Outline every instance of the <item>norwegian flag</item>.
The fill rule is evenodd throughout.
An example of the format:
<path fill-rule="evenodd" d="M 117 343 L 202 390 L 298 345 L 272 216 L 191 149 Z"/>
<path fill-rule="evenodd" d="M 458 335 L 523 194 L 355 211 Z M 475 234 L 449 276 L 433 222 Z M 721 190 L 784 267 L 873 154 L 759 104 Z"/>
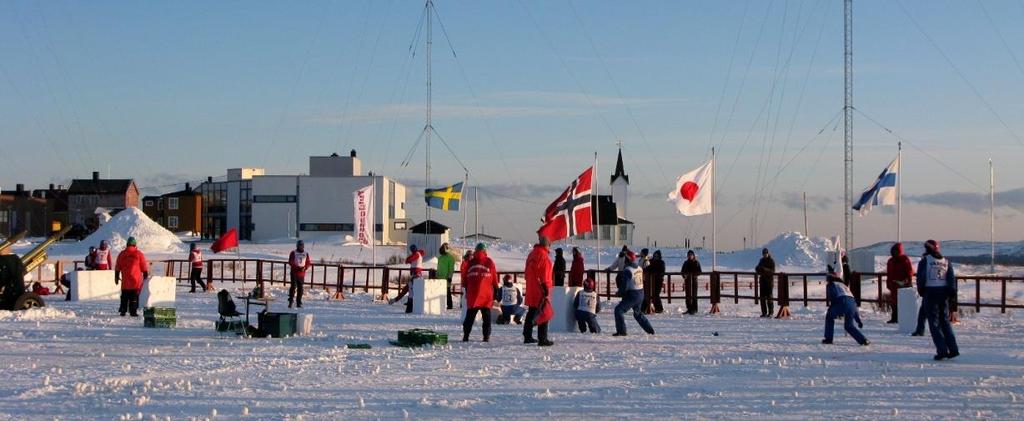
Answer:
<path fill-rule="evenodd" d="M 593 166 L 586 170 L 553 202 L 546 209 L 543 221 L 544 225 L 538 230 L 538 234 L 543 235 L 553 242 L 558 240 L 592 231 L 593 222 L 591 213 L 592 199 L 592 178 Z"/>

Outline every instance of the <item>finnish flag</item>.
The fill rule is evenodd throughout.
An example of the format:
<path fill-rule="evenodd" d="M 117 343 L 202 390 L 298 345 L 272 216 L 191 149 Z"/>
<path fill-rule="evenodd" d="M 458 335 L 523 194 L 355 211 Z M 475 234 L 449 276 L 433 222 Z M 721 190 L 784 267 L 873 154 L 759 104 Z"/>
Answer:
<path fill-rule="evenodd" d="M 897 184 L 897 180 L 899 169 L 899 158 L 892 161 L 886 169 L 884 169 L 874 183 L 862 193 L 858 201 L 854 204 L 852 208 L 858 211 L 862 217 L 869 212 L 874 205 L 880 205 L 887 206 L 896 205 L 898 200 Z"/>

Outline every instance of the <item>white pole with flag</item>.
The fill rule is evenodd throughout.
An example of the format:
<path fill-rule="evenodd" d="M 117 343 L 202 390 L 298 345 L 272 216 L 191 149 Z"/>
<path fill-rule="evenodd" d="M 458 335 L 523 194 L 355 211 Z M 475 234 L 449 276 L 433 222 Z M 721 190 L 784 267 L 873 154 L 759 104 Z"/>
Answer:
<path fill-rule="evenodd" d="M 903 174 L 902 167 L 902 142 L 898 142 L 897 168 L 900 170 L 897 174 L 897 187 L 896 185 L 897 193 L 897 242 L 902 242 L 901 238 L 902 230 L 902 217 L 901 213 L 902 203 L 902 178 Z"/>
<path fill-rule="evenodd" d="M 992 159 L 989 159 L 990 169 L 990 243 L 991 251 L 990 271 L 992 275 L 995 275 L 995 231 L 994 224 L 995 220 L 994 211 L 995 199 L 994 176 L 994 165 Z"/>
<path fill-rule="evenodd" d="M 600 210 L 599 185 L 596 181 L 598 170 L 598 152 L 595 150 L 594 157 L 594 169 L 591 174 L 591 184 L 594 192 L 592 204 L 597 206 L 596 211 L 597 220 L 593 222 L 593 231 L 595 232 L 596 242 L 596 254 L 597 268 L 602 270 L 601 259 L 601 239 Z"/>
<path fill-rule="evenodd" d="M 462 200 L 460 195 L 460 209 L 463 214 L 463 240 L 465 240 L 467 236 L 468 216 L 468 209 L 461 206 Z M 463 195 L 468 193 L 468 179 L 469 175 L 467 171 L 465 174 L 465 180 L 462 189 Z"/>
<path fill-rule="evenodd" d="M 715 148 L 712 146 L 711 155 L 711 203 L 712 225 L 712 272 L 717 271 L 717 247 L 716 236 L 717 226 L 716 219 L 715 180 L 716 176 L 715 159 Z"/>

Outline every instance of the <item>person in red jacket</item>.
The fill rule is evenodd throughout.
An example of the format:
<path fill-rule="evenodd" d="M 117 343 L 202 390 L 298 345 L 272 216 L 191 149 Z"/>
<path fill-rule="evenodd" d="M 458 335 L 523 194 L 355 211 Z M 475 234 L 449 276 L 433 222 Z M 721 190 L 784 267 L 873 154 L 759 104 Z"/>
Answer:
<path fill-rule="evenodd" d="M 297 308 L 302 308 L 302 298 L 304 290 L 304 281 L 306 272 L 312 265 L 310 256 L 304 249 L 304 241 L 300 240 L 296 242 L 296 249 L 291 252 L 289 257 L 290 277 L 290 286 L 289 293 L 288 308 L 292 308 L 294 302 Z"/>
<path fill-rule="evenodd" d="M 583 285 L 585 274 L 585 264 L 581 251 L 576 247 L 572 247 L 572 260 L 569 275 L 569 287 L 582 287 Z"/>
<path fill-rule="evenodd" d="M 149 266 L 143 253 L 137 249 L 137 243 L 135 237 L 129 237 L 127 241 L 127 247 L 117 256 L 115 270 L 115 283 L 121 283 L 121 291 L 119 311 L 121 317 L 129 313 L 133 317 L 138 317 L 139 296 L 144 280 L 149 277 Z"/>
<path fill-rule="evenodd" d="M 488 342 L 491 331 L 491 311 L 494 299 L 494 291 L 498 286 L 498 275 L 494 262 L 487 256 L 486 247 L 482 242 L 476 245 L 474 255 L 468 264 L 467 275 L 464 279 L 465 294 L 467 310 L 463 324 L 463 343 L 468 341 L 477 314 L 482 312 L 483 324 L 483 342 Z"/>
<path fill-rule="evenodd" d="M 525 344 L 536 343 L 540 346 L 550 346 L 554 343 L 548 339 L 548 322 L 537 325 L 538 339 L 533 339 L 533 330 L 535 321 L 540 313 L 542 304 L 547 300 L 550 306 L 550 294 L 553 284 L 552 273 L 553 265 L 550 259 L 548 247 L 549 240 L 542 235 L 527 258 L 525 267 L 526 289 L 525 303 L 528 307 L 523 334 Z"/>
<path fill-rule="evenodd" d="M 198 247 L 196 243 L 191 243 L 190 246 L 189 261 L 191 270 L 190 271 L 190 278 L 191 288 L 190 293 L 196 293 L 196 284 L 198 283 L 202 290 L 206 292 L 207 288 L 206 283 L 202 281 L 202 272 L 204 264 L 202 252 Z"/>
<path fill-rule="evenodd" d="M 892 313 L 890 320 L 886 323 L 898 323 L 898 311 L 897 313 L 898 299 L 897 297 L 899 289 L 912 286 L 912 280 L 915 275 L 913 265 L 909 257 L 904 254 L 903 245 L 898 242 L 891 247 L 890 251 L 891 257 L 887 260 L 886 277 L 886 286 L 889 292 L 889 303 Z"/>
<path fill-rule="evenodd" d="M 102 240 L 94 261 L 97 270 L 111 270 L 115 267 L 112 262 L 112 254 L 108 243 L 106 240 Z"/>

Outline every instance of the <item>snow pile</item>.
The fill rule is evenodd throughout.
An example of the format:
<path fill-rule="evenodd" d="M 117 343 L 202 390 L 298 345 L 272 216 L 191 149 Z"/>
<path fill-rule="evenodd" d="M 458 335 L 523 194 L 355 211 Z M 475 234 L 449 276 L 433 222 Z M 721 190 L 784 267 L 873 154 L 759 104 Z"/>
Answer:
<path fill-rule="evenodd" d="M 0 311 L 0 320 L 7 321 L 30 321 L 53 320 L 66 320 L 75 319 L 76 315 L 73 311 L 60 309 L 52 307 L 39 307 L 21 311 Z"/>
<path fill-rule="evenodd" d="M 79 254 L 88 253 L 88 246 L 98 246 L 102 240 L 106 240 L 114 250 L 123 250 L 126 246 L 128 237 L 136 237 L 138 248 L 144 252 L 183 252 L 187 250 L 183 242 L 174 234 L 152 220 L 139 209 L 132 207 L 118 213 L 81 243 L 83 249 Z"/>
<path fill-rule="evenodd" d="M 827 252 L 834 247 L 832 239 L 818 237 L 810 238 L 798 232 L 787 232 L 781 234 L 764 245 L 771 253 L 778 267 L 801 268 L 814 271 L 824 271 Z M 720 255 L 719 260 L 720 264 L 729 267 L 745 267 L 754 268 L 761 256 L 761 248 L 736 251 L 730 254 Z"/>

